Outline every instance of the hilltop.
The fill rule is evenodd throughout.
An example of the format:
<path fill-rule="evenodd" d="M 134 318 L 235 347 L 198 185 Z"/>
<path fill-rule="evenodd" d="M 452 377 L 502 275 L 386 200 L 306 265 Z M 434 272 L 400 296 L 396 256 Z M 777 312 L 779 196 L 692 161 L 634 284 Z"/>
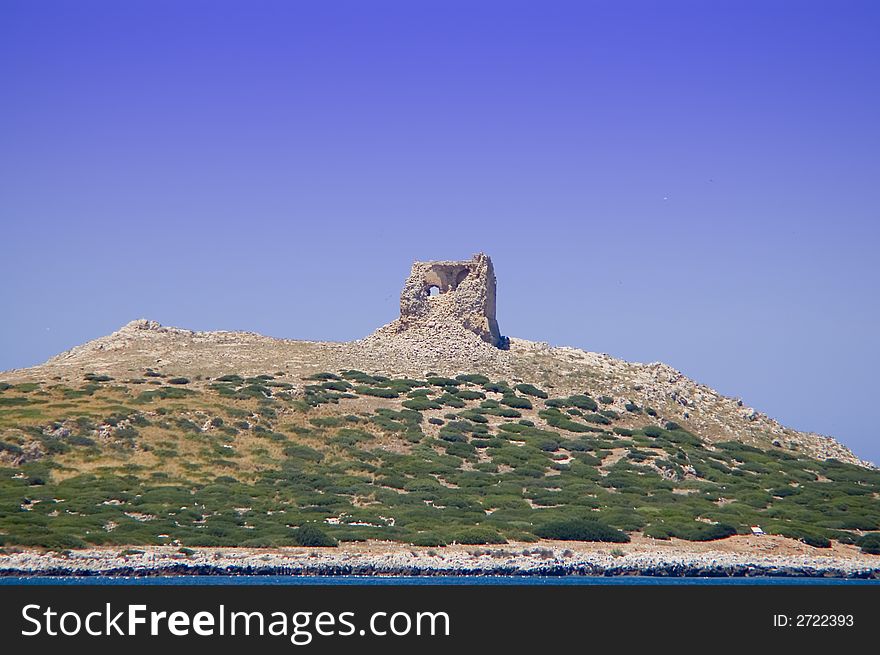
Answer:
<path fill-rule="evenodd" d="M 663 363 L 637 364 L 594 353 L 503 336 L 495 318 L 495 276 L 488 256 L 461 262 L 416 262 L 401 296 L 401 316 L 364 339 L 347 343 L 294 341 L 244 332 L 196 332 L 142 320 L 59 355 L 39 366 L 0 373 L 0 546 L 82 547 L 87 545 L 276 546 L 384 539 L 431 546 L 453 543 L 497 543 L 555 538 L 625 542 L 633 536 L 700 541 L 750 534 L 752 525 L 818 547 L 859 543 L 880 526 L 880 472 L 831 438 L 788 429 L 764 414 L 692 380 Z"/>

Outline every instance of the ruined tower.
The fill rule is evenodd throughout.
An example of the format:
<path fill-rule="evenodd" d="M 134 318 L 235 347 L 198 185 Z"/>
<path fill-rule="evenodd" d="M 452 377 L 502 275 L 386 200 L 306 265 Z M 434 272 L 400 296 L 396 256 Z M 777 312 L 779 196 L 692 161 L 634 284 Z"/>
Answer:
<path fill-rule="evenodd" d="M 483 253 L 478 253 L 471 260 L 415 262 L 401 293 L 400 306 L 400 317 L 394 324 L 397 331 L 404 331 L 414 326 L 440 328 L 444 325 L 460 326 L 476 334 L 485 341 L 499 348 L 506 347 L 507 340 L 501 336 L 496 319 L 496 281 L 491 259 Z"/>

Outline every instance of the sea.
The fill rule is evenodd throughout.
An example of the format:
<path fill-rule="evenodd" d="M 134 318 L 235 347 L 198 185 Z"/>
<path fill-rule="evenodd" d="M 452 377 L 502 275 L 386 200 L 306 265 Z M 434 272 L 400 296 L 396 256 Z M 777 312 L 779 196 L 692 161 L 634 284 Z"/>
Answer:
<path fill-rule="evenodd" d="M 115 586 L 122 585 L 169 586 L 437 586 L 475 585 L 482 586 L 721 586 L 829 586 L 880 585 L 880 579 L 863 579 L 799 577 L 678 577 L 638 576 L 385 576 L 284 576 L 280 575 L 200 576 L 181 576 L 122 577 L 118 576 L 16 576 L 0 577 L 0 586 L 21 585 L 43 586 L 62 585 L 98 585 Z"/>

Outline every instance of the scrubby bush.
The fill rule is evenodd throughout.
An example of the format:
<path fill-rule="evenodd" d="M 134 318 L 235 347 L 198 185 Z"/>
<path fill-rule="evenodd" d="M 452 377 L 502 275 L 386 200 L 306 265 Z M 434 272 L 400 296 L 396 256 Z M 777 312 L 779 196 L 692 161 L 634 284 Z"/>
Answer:
<path fill-rule="evenodd" d="M 588 432 L 598 432 L 602 429 L 583 424 L 572 420 L 563 414 L 558 409 L 552 408 L 539 411 L 538 415 L 546 421 L 550 426 L 566 430 L 572 432 L 577 432 L 581 433 Z"/>
<path fill-rule="evenodd" d="M 544 399 L 548 398 L 548 394 L 544 391 L 533 385 L 524 383 L 522 384 L 517 384 L 515 387 L 516 390 L 524 394 L 539 398 Z"/>
<path fill-rule="evenodd" d="M 458 457 L 465 458 L 473 456 L 476 451 L 475 446 L 470 443 L 458 441 L 449 444 L 446 448 L 447 454 Z"/>
<path fill-rule="evenodd" d="M 354 388 L 354 391 L 359 394 L 383 398 L 399 398 L 399 393 L 392 389 L 382 388 L 376 387 L 360 386 Z"/>
<path fill-rule="evenodd" d="M 299 546 L 310 547 L 331 547 L 337 545 L 337 541 L 328 535 L 319 528 L 313 524 L 307 523 L 291 531 L 291 538 L 294 543 Z"/>
<path fill-rule="evenodd" d="M 598 405 L 595 400 L 588 396 L 583 394 L 571 395 L 566 399 L 567 405 L 590 411 L 594 411 L 598 410 Z"/>
<path fill-rule="evenodd" d="M 880 532 L 875 532 L 873 533 L 867 533 L 856 540 L 856 545 L 860 547 L 862 553 L 877 555 L 880 555 Z"/>
<path fill-rule="evenodd" d="M 711 541 L 728 537 L 737 533 L 736 527 L 722 523 L 714 524 L 684 518 L 676 521 L 665 521 L 649 526 L 645 531 L 645 535 L 653 538 L 664 539 L 674 537 L 690 541 Z"/>
<path fill-rule="evenodd" d="M 630 537 L 623 532 L 598 521 L 586 519 L 566 519 L 562 520 L 552 521 L 536 527 L 533 531 L 536 536 L 546 539 L 581 541 L 591 541 L 621 543 L 630 542 Z"/>
<path fill-rule="evenodd" d="M 434 386 L 447 387 L 456 387 L 462 384 L 460 380 L 437 376 L 427 377 L 427 383 Z"/>
<path fill-rule="evenodd" d="M 420 533 L 409 538 L 409 543 L 415 546 L 433 547 L 444 546 L 446 545 L 447 541 L 435 533 L 426 532 Z"/>
<path fill-rule="evenodd" d="M 489 392 L 497 393 L 508 394 L 512 393 L 512 390 L 507 383 L 502 381 L 503 382 L 491 383 L 487 383 L 483 385 L 483 389 Z"/>
<path fill-rule="evenodd" d="M 509 407 L 517 409 L 532 409 L 533 407 L 532 402 L 525 398 L 511 394 L 503 396 L 500 402 Z"/>
<path fill-rule="evenodd" d="M 316 450 L 303 444 L 296 444 L 290 443 L 283 446 L 283 453 L 288 457 L 311 461 L 317 462 L 322 461 L 324 457 L 323 453 Z"/>
<path fill-rule="evenodd" d="M 113 380 L 113 378 L 107 375 L 99 375 L 92 373 L 85 373 L 84 379 L 91 382 L 98 382 L 96 383 L 104 382 L 108 382 Z"/>
<path fill-rule="evenodd" d="M 22 453 L 22 449 L 17 445 L 0 441 L 0 452 L 7 452 L 13 455 L 19 455 Z"/>
<path fill-rule="evenodd" d="M 466 403 L 455 395 L 451 393 L 445 393 L 437 399 L 438 403 L 451 407 L 458 408 L 464 408 L 466 405 Z"/>
<path fill-rule="evenodd" d="M 484 385 L 490 383 L 490 379 L 484 375 L 478 374 L 464 374 L 462 375 L 458 375 L 455 379 L 460 382 L 469 383 L 479 385 Z"/>
<path fill-rule="evenodd" d="M 181 385 L 185 385 L 190 383 L 190 379 L 183 377 L 175 377 L 167 380 L 168 384 Z"/>
<path fill-rule="evenodd" d="M 460 417 L 477 423 L 488 423 L 488 419 L 482 413 L 475 410 L 465 410 L 459 414 Z"/>
<path fill-rule="evenodd" d="M 465 434 L 458 430 L 447 430 L 446 427 L 440 429 L 441 430 L 439 435 L 442 440 L 452 443 L 453 442 L 466 442 L 467 438 Z"/>
<path fill-rule="evenodd" d="M 347 391 L 352 388 L 351 383 L 343 380 L 331 380 L 326 382 L 321 385 L 324 389 L 331 391 L 336 391 L 343 392 Z"/>
<path fill-rule="evenodd" d="M 402 402 L 402 406 L 409 409 L 417 411 L 421 411 L 433 409 L 441 409 L 442 405 L 423 396 L 418 396 L 413 398 L 410 398 Z"/>
<path fill-rule="evenodd" d="M 774 533 L 790 538 L 795 539 L 815 548 L 831 548 L 831 543 L 829 538 L 818 532 L 807 529 L 795 527 L 784 527 L 774 530 Z"/>

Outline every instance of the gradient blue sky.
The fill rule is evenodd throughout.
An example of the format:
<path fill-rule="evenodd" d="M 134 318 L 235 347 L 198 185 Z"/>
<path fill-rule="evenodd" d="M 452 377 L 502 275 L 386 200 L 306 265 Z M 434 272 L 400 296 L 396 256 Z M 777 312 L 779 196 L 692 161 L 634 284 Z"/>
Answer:
<path fill-rule="evenodd" d="M 31 365 L 141 316 L 192 329 L 245 329 L 294 339 L 356 339 L 396 316 L 399 289 L 413 259 L 464 258 L 481 249 L 492 255 L 499 278 L 499 322 L 504 334 L 594 350 L 637 361 L 662 361 L 793 426 L 835 435 L 861 455 L 880 462 L 880 436 L 875 418 L 880 376 L 880 262 L 880 83 L 880 2 L 472 2 L 3 1 L 0 11 L 0 370 Z"/>

